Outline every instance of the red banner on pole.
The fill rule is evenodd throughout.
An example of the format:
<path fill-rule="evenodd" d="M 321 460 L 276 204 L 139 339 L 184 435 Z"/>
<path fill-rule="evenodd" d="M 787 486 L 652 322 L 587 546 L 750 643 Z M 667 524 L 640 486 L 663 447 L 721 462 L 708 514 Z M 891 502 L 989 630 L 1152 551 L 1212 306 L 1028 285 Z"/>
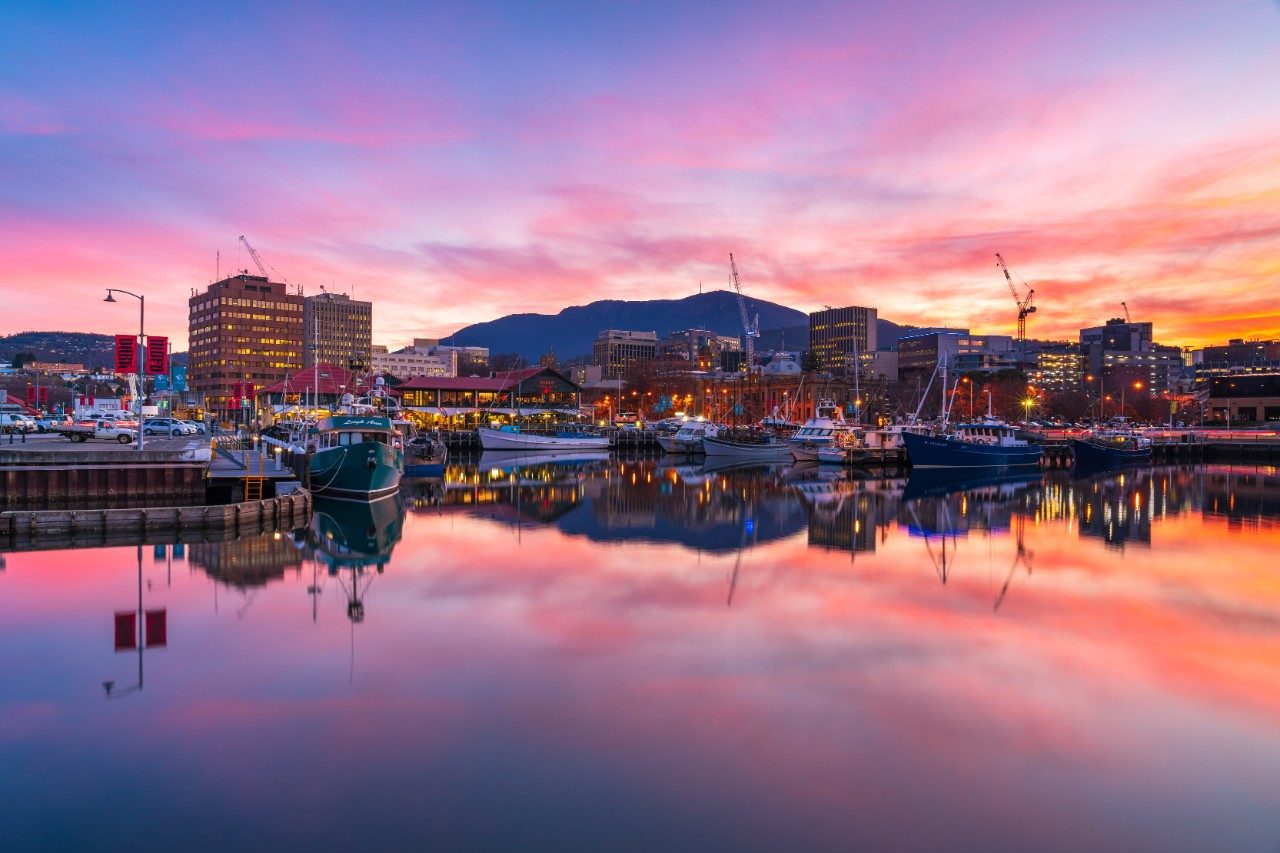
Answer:
<path fill-rule="evenodd" d="M 167 643 L 167 621 L 165 608 L 155 610 L 146 610 L 145 615 L 145 644 L 147 648 L 158 647 L 165 647 Z"/>
<path fill-rule="evenodd" d="M 115 335 L 115 373 L 121 374 L 138 373 L 138 363 L 137 339 L 131 335 Z"/>
<path fill-rule="evenodd" d="M 146 336 L 146 374 L 161 375 L 168 373 L 168 336 Z"/>
<path fill-rule="evenodd" d="M 115 641 L 115 651 L 129 650 L 137 648 L 136 625 L 137 613 L 133 611 L 117 611 L 114 615 Z"/>

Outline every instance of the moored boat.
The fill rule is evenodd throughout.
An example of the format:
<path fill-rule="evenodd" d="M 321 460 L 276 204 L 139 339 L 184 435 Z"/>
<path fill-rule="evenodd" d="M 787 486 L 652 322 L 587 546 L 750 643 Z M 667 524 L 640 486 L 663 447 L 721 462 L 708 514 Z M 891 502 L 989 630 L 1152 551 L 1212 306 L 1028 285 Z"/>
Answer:
<path fill-rule="evenodd" d="M 425 433 L 420 433 L 405 443 L 405 475 L 413 477 L 443 477 L 448 455 L 447 447 L 439 439 Z"/>
<path fill-rule="evenodd" d="M 506 426 L 499 429 L 480 427 L 476 430 L 483 450 L 513 450 L 531 452 L 541 452 L 565 449 L 609 449 L 609 437 L 597 434 L 578 424 L 566 424 L 557 428 L 555 435 L 545 435 L 522 432 L 517 426 Z"/>
<path fill-rule="evenodd" d="M 373 500 L 391 495 L 398 489 L 404 470 L 404 453 L 399 435 L 394 430 L 390 418 L 368 415 L 334 415 L 320 421 L 310 442 L 309 476 L 311 492 L 319 496 L 361 500 Z"/>
<path fill-rule="evenodd" d="M 719 434 L 719 427 L 714 423 L 707 421 L 692 420 L 687 422 L 675 433 L 671 435 L 659 435 L 656 440 L 666 453 L 685 454 L 704 453 L 703 440 L 709 436 L 713 437 Z"/>
<path fill-rule="evenodd" d="M 787 443 L 771 435 L 720 434 L 716 436 L 703 438 L 703 448 L 710 462 L 711 458 L 723 459 L 774 461 L 785 460 L 790 454 L 790 449 Z"/>
<path fill-rule="evenodd" d="M 810 461 L 817 461 L 819 450 L 830 445 L 838 439 L 845 441 L 848 437 L 857 433 L 857 426 L 846 422 L 840 409 L 835 403 L 829 400 L 822 400 L 816 407 L 814 417 L 809 419 L 787 439 L 792 456 L 797 460 Z"/>
<path fill-rule="evenodd" d="M 1152 448 L 1151 441 L 1145 437 L 1132 432 L 1099 432 L 1087 439 L 1072 439 L 1071 444 L 1072 453 L 1077 463 L 1083 465 L 1103 466 L 1146 461 L 1152 457 Z"/>
<path fill-rule="evenodd" d="M 1013 427 L 995 417 L 978 422 L 958 425 L 952 435 L 937 436 L 906 432 L 901 433 L 912 468 L 990 468 L 998 469 L 1039 465 L 1042 449 L 1037 445 L 1032 445 L 1017 436 Z"/>

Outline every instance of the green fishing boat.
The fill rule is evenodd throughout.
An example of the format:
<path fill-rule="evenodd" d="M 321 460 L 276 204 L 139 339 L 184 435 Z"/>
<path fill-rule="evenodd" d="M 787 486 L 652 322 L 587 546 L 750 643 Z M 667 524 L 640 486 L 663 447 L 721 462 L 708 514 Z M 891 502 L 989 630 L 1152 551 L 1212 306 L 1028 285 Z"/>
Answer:
<path fill-rule="evenodd" d="M 314 495 L 353 500 L 373 500 L 391 495 L 398 490 L 404 469 L 403 442 L 389 418 L 371 415 L 336 415 L 320 420 L 311 446 L 313 450 L 309 463 L 310 487 Z"/>

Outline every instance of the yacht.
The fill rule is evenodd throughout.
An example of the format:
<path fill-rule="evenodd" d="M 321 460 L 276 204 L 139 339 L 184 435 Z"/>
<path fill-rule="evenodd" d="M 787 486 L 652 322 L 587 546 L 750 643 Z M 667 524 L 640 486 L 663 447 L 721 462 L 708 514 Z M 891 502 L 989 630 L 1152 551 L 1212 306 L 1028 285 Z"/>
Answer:
<path fill-rule="evenodd" d="M 675 434 L 657 435 L 657 441 L 665 452 L 679 454 L 692 454 L 705 452 L 703 445 L 704 438 L 717 436 L 720 430 L 717 424 L 704 420 L 689 420 Z"/>
<path fill-rule="evenodd" d="M 845 421 L 841 409 L 831 400 L 822 400 L 817 404 L 814 417 L 810 418 L 794 433 L 786 439 L 792 455 L 795 459 L 805 461 L 817 461 L 819 450 L 832 444 L 838 436 L 842 441 L 858 434 L 858 426 Z"/>

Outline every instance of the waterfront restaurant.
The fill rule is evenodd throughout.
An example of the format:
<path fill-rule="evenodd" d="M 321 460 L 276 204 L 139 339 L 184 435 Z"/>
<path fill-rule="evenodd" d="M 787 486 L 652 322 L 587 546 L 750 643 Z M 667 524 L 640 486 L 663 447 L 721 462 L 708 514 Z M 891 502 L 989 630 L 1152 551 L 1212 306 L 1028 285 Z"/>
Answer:
<path fill-rule="evenodd" d="M 344 395 L 349 393 L 357 397 L 368 393 L 368 379 L 335 365 L 322 363 L 313 367 L 292 373 L 283 379 L 257 390 L 255 396 L 260 414 L 276 417 L 302 416 L 323 417 L 338 408 Z"/>
<path fill-rule="evenodd" d="M 507 423 L 520 419 L 532 419 L 552 423 L 579 416 L 581 387 L 556 369 L 549 367 L 533 367 L 521 370 L 500 372 L 488 377 L 419 377 L 410 379 L 390 392 L 399 397 L 406 417 L 412 416 L 421 426 L 436 428 L 471 428 L 478 424 Z"/>

